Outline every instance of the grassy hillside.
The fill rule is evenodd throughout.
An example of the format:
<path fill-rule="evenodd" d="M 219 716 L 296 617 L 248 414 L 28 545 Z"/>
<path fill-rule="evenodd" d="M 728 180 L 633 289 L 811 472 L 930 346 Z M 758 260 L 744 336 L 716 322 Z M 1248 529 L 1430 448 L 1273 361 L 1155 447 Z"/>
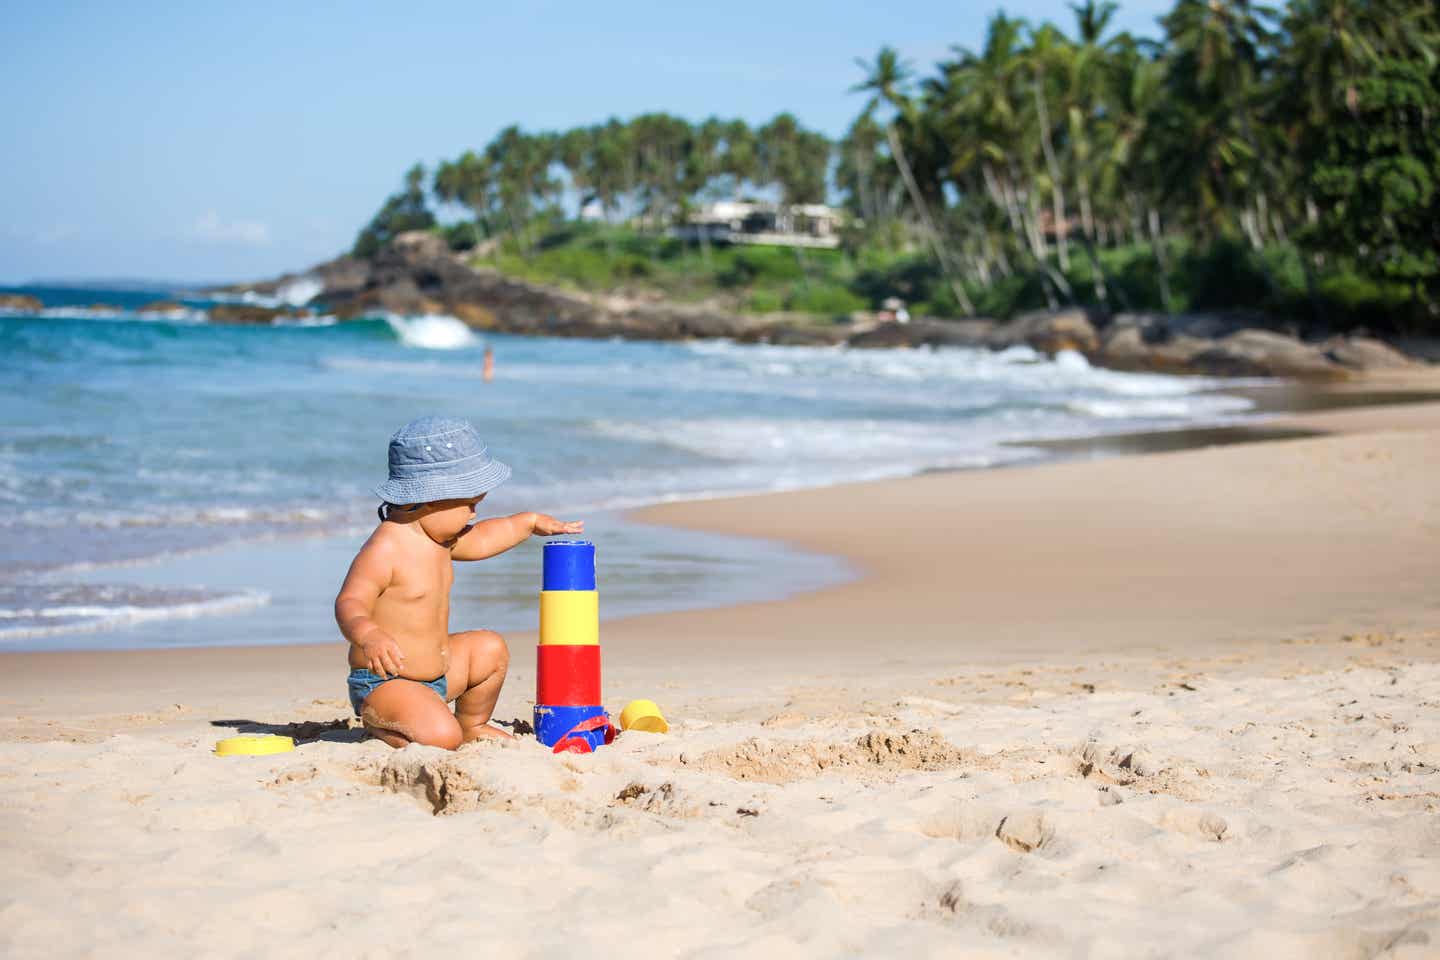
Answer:
<path fill-rule="evenodd" d="M 698 246 L 624 227 L 553 221 L 530 231 L 526 239 L 507 238 L 496 252 L 473 261 L 531 281 L 590 292 L 650 294 L 681 302 L 713 301 L 743 312 L 791 311 L 838 319 L 857 311 L 876 310 L 889 296 L 904 299 L 915 316 L 955 317 L 961 314 L 932 259 L 918 252 L 818 250 L 744 246 Z M 1263 311 L 1282 323 L 1310 330 L 1367 325 L 1376 330 L 1404 332 L 1410 326 L 1412 305 L 1404 287 L 1387 288 L 1345 272 L 1318 276 L 1311 291 L 1294 247 L 1272 246 L 1259 255 L 1241 243 L 1222 241 L 1200 250 L 1175 242 L 1167 249 L 1171 303 L 1176 312 L 1239 309 Z M 1147 245 L 1130 245 L 1099 251 L 1109 298 L 1098 297 L 1089 259 L 1073 256 L 1066 274 L 1075 303 L 1121 311 L 1162 311 L 1163 299 L 1156 259 Z M 1000 318 L 1046 306 L 1040 279 L 1033 273 L 1014 273 L 988 285 L 967 288 L 979 314 Z M 445 231 L 457 247 L 474 233 L 463 226 Z"/>

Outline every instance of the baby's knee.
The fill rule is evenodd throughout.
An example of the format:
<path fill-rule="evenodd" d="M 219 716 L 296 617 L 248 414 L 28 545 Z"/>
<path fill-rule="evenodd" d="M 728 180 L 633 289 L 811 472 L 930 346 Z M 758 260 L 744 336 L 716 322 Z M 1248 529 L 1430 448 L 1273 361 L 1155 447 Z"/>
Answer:
<path fill-rule="evenodd" d="M 430 719 L 409 725 L 408 729 L 401 731 L 413 743 L 451 750 L 456 749 L 462 741 L 462 732 L 458 722 L 449 714 L 444 719 Z"/>
<path fill-rule="evenodd" d="M 449 722 L 427 725 L 412 742 L 453 750 L 460 746 L 463 736 L 459 723 L 452 718 Z"/>
<path fill-rule="evenodd" d="M 502 635 L 490 630 L 475 631 L 476 641 L 476 654 L 482 662 L 487 664 L 494 670 L 502 672 L 508 668 L 509 660 L 509 653 L 508 646 Z"/>
<path fill-rule="evenodd" d="M 393 746 L 404 746 L 394 740 L 397 736 L 407 742 L 453 750 L 459 746 L 463 736 L 458 722 L 448 711 L 437 716 L 410 717 L 400 720 L 381 716 L 379 712 L 367 705 L 362 712 L 362 723 L 375 734 Z"/>

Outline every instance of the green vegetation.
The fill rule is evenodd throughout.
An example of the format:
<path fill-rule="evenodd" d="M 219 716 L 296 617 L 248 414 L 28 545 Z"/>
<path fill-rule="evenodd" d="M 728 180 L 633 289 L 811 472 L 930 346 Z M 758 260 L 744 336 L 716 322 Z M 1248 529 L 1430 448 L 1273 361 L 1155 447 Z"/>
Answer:
<path fill-rule="evenodd" d="M 914 313 L 1007 315 L 1020 309 L 1078 303 L 1107 310 L 1253 308 L 1308 326 L 1440 333 L 1440 19 L 1433 3 L 1416 0 L 1293 0 L 1281 11 L 1243 0 L 1176 0 L 1157 43 L 1109 30 L 1115 3 L 1076 3 L 1070 31 L 996 14 L 979 51 L 960 49 L 920 78 L 888 47 L 866 63 L 855 89 L 868 98 L 846 134 L 834 144 L 784 113 L 756 130 L 739 120 L 690 121 L 658 113 L 552 134 L 507 128 L 483 149 L 440 164 L 430 181 L 435 200 L 466 212 L 464 221 L 443 229 L 452 248 L 470 248 L 507 273 L 593 290 L 646 287 L 680 299 L 721 297 L 741 309 L 803 311 L 831 317 L 904 297 Z M 681 245 L 664 232 L 708 201 L 749 195 L 801 204 L 836 197 L 851 217 L 838 251 Z M 426 216 L 418 167 L 356 241 L 359 256 Z M 580 222 L 583 208 L 601 211 L 603 223 Z"/>
<path fill-rule="evenodd" d="M 436 226 L 436 219 L 427 206 L 424 187 L 425 175 L 423 167 L 417 164 L 405 174 L 405 189 L 389 197 L 357 238 L 352 253 L 358 257 L 372 257 L 396 235 L 405 231 L 430 229 Z"/>

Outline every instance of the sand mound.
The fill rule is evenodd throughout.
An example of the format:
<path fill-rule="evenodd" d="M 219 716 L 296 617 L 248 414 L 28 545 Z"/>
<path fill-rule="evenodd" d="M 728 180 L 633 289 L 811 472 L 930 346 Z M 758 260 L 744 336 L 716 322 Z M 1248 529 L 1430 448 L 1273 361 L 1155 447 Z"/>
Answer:
<path fill-rule="evenodd" d="M 397 752 L 393 762 L 387 763 L 381 772 L 381 785 L 398 793 L 408 793 L 429 804 L 436 815 L 448 815 L 480 809 L 495 793 L 476 780 L 466 768 L 462 759 L 452 756 L 407 757 Z"/>
<path fill-rule="evenodd" d="M 1101 805 L 1112 805 L 1121 801 L 1125 794 L 1112 788 L 1125 787 L 1138 792 L 1168 795 L 1187 800 L 1201 799 L 1205 792 L 1201 782 L 1210 775 L 1202 768 L 1158 759 L 1143 745 L 1106 745 L 1093 740 L 1088 740 L 1070 752 L 1076 774 L 1097 785 L 1104 794 L 1100 800 Z"/>
<path fill-rule="evenodd" d="M 750 738 L 735 745 L 710 751 L 693 761 L 700 769 L 722 773 L 736 779 L 782 784 L 831 772 L 892 774 L 913 770 L 934 771 L 960 766 L 971 756 L 934 732 L 914 730 L 903 734 L 871 730 L 849 743 L 825 744 L 802 742 L 768 741 Z"/>

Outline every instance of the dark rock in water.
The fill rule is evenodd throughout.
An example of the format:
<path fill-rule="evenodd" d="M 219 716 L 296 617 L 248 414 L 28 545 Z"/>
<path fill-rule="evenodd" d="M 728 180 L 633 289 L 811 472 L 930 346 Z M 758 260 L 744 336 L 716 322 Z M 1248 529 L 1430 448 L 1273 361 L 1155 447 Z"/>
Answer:
<path fill-rule="evenodd" d="M 160 300 L 147 303 L 138 308 L 137 313 L 164 314 L 185 312 L 187 308 L 183 305 L 177 302 L 165 300 Z"/>
<path fill-rule="evenodd" d="M 1362 336 L 1338 337 L 1326 342 L 1322 347 L 1328 359 L 1346 368 L 1362 371 L 1381 369 L 1396 369 L 1417 366 L 1417 361 L 1382 341 Z"/>
<path fill-rule="evenodd" d="M 984 347 L 996 324 L 993 320 L 974 318 L 960 321 L 945 321 L 930 319 L 916 319 L 906 324 L 886 323 L 851 335 L 848 340 L 850 346 L 858 348 L 882 348 L 928 346 L 933 347 L 951 346 Z"/>
<path fill-rule="evenodd" d="M 451 314 L 472 328 L 486 330 L 495 329 L 497 325 L 497 320 L 493 312 L 486 308 L 475 303 L 459 302 L 451 305 Z"/>
<path fill-rule="evenodd" d="M 1211 345 L 1211 341 L 1189 336 L 1180 336 L 1157 342 L 1147 340 L 1147 327 L 1129 324 L 1119 325 L 1113 323 L 1107 328 L 1100 350 L 1092 359 L 1101 366 L 1122 371 L 1176 374 L 1193 373 L 1192 359 Z"/>
<path fill-rule="evenodd" d="M 249 325 L 271 325 L 277 317 L 287 317 L 291 315 L 281 309 L 245 304 L 218 304 L 209 308 L 208 315 L 211 323 L 220 324 Z"/>
<path fill-rule="evenodd" d="M 314 268 L 301 278 L 312 277 L 323 284 L 321 299 L 328 294 L 343 296 L 349 295 L 366 287 L 371 276 L 371 266 L 367 261 L 345 256 Z"/>
<path fill-rule="evenodd" d="M 1101 348 L 1094 360 L 1104 366 L 1127 371 L 1242 377 L 1288 377 L 1312 381 L 1334 381 L 1348 378 L 1348 368 L 1359 369 L 1359 353 L 1371 355 L 1367 346 L 1348 353 L 1334 341 L 1325 345 L 1308 344 L 1290 335 L 1262 329 L 1243 329 L 1226 332 L 1219 340 L 1202 336 L 1200 332 L 1229 330 L 1237 315 L 1182 315 L 1170 318 L 1151 314 L 1118 314 L 1106 328 Z M 1334 353 L 1338 349 L 1350 362 L 1342 364 Z"/>
<path fill-rule="evenodd" d="M 825 327 L 813 325 L 805 326 L 777 325 L 768 332 L 765 339 L 769 344 L 785 346 L 831 346 L 844 341 L 847 327 Z"/>
<path fill-rule="evenodd" d="M 40 312 L 43 308 L 43 302 L 32 295 L 0 293 L 0 309 L 29 312 Z"/>
<path fill-rule="evenodd" d="M 123 308 L 117 305 L 103 302 L 96 302 L 88 305 L 81 309 L 98 313 L 123 313 Z"/>
<path fill-rule="evenodd" d="M 987 345 L 994 349 L 1005 349 L 1012 346 L 1026 345 L 1051 357 L 1064 350 L 1072 350 L 1090 356 L 1096 353 L 1100 344 L 1099 337 L 1088 311 L 1077 308 L 1057 312 L 1037 311 L 1018 315 L 1008 322 L 994 328 L 987 337 Z"/>
<path fill-rule="evenodd" d="M 1348 371 L 1329 360 L 1319 347 L 1304 343 L 1292 337 L 1266 330 L 1243 330 L 1217 341 L 1191 358 L 1190 365 L 1196 372 L 1220 376 L 1274 376 L 1316 381 L 1346 380 L 1350 375 Z"/>
<path fill-rule="evenodd" d="M 1105 366 L 1114 369 L 1128 371 L 1147 371 L 1151 369 L 1151 348 L 1145 341 L 1141 327 L 1132 325 L 1113 326 L 1108 329 L 1096 359 Z"/>
<path fill-rule="evenodd" d="M 1151 346 L 1152 371 L 1175 374 L 1197 373 L 1193 366 L 1194 358 L 1208 348 L 1212 341 L 1196 337 L 1181 335 Z"/>

